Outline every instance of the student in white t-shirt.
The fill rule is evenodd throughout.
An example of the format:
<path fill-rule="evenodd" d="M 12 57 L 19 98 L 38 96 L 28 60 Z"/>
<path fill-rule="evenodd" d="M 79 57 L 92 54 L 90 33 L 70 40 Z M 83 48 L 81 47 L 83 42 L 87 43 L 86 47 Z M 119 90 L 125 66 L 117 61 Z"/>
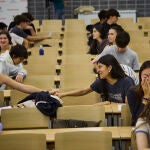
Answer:
<path fill-rule="evenodd" d="M 29 47 L 28 40 L 25 39 L 19 36 L 14 33 L 10 33 L 11 39 L 13 45 L 19 44 L 25 46 L 25 48 L 28 48 Z"/>
<path fill-rule="evenodd" d="M 23 60 L 28 58 L 28 56 L 27 49 L 22 45 L 15 45 L 14 47 L 13 45 L 10 51 L 7 50 L 4 54 L 3 52 L 0 56 L 0 61 L 3 62 L 8 63 L 16 67 L 17 70 L 18 68 L 18 71 L 11 74 L 11 75 L 7 73 L 6 69 L 2 64 L 1 68 L 3 68 L 3 72 L 1 72 L 1 73 L 9 75 L 14 77 L 17 82 L 23 82 L 24 77 L 27 75 L 27 71 L 24 69 L 22 64 Z M 13 66 L 12 68 L 14 68 Z"/>
<path fill-rule="evenodd" d="M 131 67 L 134 71 L 139 71 L 139 62 L 137 53 L 129 48 L 128 49 L 128 45 L 130 41 L 130 35 L 125 31 L 121 31 L 123 32 L 118 33 L 115 40 L 116 44 L 104 49 L 105 50 L 92 61 L 94 63 L 101 57 L 107 54 L 110 54 L 114 56 L 120 64 L 124 64 Z"/>

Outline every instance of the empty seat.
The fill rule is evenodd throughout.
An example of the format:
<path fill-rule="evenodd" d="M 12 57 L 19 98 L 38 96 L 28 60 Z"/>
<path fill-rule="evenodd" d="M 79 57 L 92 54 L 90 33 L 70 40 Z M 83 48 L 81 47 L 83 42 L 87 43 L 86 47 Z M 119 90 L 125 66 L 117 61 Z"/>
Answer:
<path fill-rule="evenodd" d="M 24 133 L 17 134 L 13 133 L 15 134 L 1 134 L 0 137 L 0 146 L 2 150 L 46 150 L 46 136 L 43 134 Z"/>
<path fill-rule="evenodd" d="M 1 111 L 1 120 L 4 129 L 22 129 L 43 128 L 48 128 L 49 126 L 49 121 L 50 121 L 48 116 L 46 116 L 40 112 L 37 108 L 13 108 L 11 109 L 6 109 Z"/>
<path fill-rule="evenodd" d="M 71 132 L 57 133 L 55 136 L 55 149 L 60 150 L 93 150 L 91 149 L 96 150 L 100 149 L 103 150 L 110 150 L 112 147 L 112 137 L 111 132 L 105 131 L 74 131 L 76 132 Z"/>

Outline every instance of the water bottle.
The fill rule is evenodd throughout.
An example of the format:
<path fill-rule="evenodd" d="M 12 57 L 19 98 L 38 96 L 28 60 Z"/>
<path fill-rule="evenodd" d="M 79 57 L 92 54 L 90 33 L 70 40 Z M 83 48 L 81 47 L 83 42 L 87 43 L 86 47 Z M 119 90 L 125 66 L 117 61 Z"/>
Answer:
<path fill-rule="evenodd" d="M 39 54 L 40 55 L 44 55 L 44 50 L 42 45 L 40 45 Z"/>
<path fill-rule="evenodd" d="M 0 131 L 4 130 L 3 129 L 3 126 L 1 122 L 0 124 Z"/>

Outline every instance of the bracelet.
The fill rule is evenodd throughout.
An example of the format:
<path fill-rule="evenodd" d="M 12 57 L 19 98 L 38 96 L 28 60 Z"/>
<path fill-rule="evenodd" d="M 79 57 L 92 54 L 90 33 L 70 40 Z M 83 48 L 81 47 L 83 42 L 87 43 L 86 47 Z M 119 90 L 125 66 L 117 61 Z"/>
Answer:
<path fill-rule="evenodd" d="M 146 100 L 150 101 L 150 98 L 143 97 L 144 100 Z"/>

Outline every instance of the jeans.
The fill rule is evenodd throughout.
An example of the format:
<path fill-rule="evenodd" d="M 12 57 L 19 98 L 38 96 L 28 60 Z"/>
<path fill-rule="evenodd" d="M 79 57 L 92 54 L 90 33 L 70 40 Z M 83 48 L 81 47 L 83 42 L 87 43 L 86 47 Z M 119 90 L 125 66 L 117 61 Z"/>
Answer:
<path fill-rule="evenodd" d="M 55 19 L 62 19 L 63 21 L 64 17 L 64 9 L 55 9 Z"/>

